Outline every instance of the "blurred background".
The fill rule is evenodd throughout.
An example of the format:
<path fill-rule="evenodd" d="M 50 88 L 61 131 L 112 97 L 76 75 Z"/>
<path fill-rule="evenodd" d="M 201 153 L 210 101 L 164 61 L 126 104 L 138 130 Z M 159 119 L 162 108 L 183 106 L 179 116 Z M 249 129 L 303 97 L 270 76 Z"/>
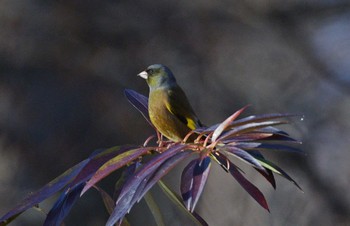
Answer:
<path fill-rule="evenodd" d="M 124 98 L 123 89 L 130 88 L 147 95 L 148 89 L 146 82 L 135 75 L 151 64 L 161 63 L 170 67 L 202 121 L 209 125 L 223 120 L 239 108 L 248 104 L 252 105 L 244 115 L 283 112 L 303 113 L 304 120 L 295 119 L 290 126 L 284 128 L 295 137 L 303 141 L 302 149 L 306 152 L 306 156 L 276 152 L 265 153 L 269 158 L 286 171 L 302 186 L 304 194 L 287 181 L 278 177 L 276 191 L 260 176 L 248 169 L 248 176 L 265 194 L 271 209 L 271 214 L 262 208 L 228 175 L 214 165 L 197 210 L 210 225 L 350 225 L 350 152 L 349 148 L 350 128 L 350 1 L 331 0 L 210 1 L 159 1 L 77 1 L 73 0 L 40 1 L 0 0 L 0 215 L 4 214 L 30 192 L 35 191 L 65 170 L 85 158 L 96 149 L 120 144 L 141 143 L 153 132 L 143 118 Z M 76 204 L 65 225 L 103 225 L 108 217 L 98 193 L 91 191 Z M 45 215 L 31 209 L 11 225 L 41 225 Z M 177 189 L 181 168 L 167 176 L 166 181 Z M 171 211 L 166 213 L 172 225 L 183 225 Z M 48 210 L 54 199 L 43 204 L 42 208 Z"/>

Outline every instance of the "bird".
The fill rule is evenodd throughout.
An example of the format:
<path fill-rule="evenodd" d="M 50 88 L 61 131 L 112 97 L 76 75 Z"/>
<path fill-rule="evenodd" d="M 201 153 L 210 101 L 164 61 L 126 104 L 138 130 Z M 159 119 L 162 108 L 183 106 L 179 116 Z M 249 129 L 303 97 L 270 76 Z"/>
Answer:
<path fill-rule="evenodd" d="M 177 82 L 172 72 L 167 66 L 160 64 L 152 64 L 145 70 L 138 74 L 138 76 L 146 80 L 149 87 L 149 95 L 148 110 L 151 122 L 161 134 L 170 140 L 176 142 L 182 141 L 189 132 L 197 128 L 202 127 L 202 123 L 198 118 L 188 100 L 187 96 Z"/>

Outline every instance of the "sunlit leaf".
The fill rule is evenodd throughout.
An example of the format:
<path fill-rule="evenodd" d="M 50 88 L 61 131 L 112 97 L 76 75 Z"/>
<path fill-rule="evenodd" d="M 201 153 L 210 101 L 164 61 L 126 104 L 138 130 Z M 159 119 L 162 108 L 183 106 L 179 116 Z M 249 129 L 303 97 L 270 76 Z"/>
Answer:
<path fill-rule="evenodd" d="M 269 121 L 277 119 L 293 117 L 299 116 L 301 116 L 297 114 L 283 113 L 273 113 L 271 114 L 266 114 L 254 115 L 243 118 L 232 122 L 230 126 L 234 127 L 245 124 L 252 123 L 256 123 Z M 272 126 L 271 128 L 273 128 Z"/>
<path fill-rule="evenodd" d="M 228 139 L 222 140 L 222 142 L 226 144 L 240 142 L 244 142 L 255 141 L 263 139 L 266 139 L 274 135 L 271 133 L 254 132 L 250 132 L 248 133 L 240 134 Z"/>
<path fill-rule="evenodd" d="M 230 145 L 226 145 L 223 149 L 226 153 L 230 154 L 246 162 L 256 168 L 261 170 L 265 171 L 265 168 L 261 165 L 257 159 L 256 159 L 250 154 L 246 151 L 242 149 L 237 146 Z M 222 150 L 221 148 L 220 150 Z"/>
<path fill-rule="evenodd" d="M 64 219 L 68 214 L 75 203 L 79 197 L 80 193 L 84 186 L 84 183 L 81 183 L 72 188 L 68 188 L 65 192 L 63 192 L 54 205 L 48 214 L 43 225 L 44 226 L 60 226 L 62 223 Z"/>
<path fill-rule="evenodd" d="M 217 127 L 214 131 L 212 138 L 212 142 L 215 142 L 216 140 L 226 128 L 230 126 L 230 125 L 243 111 L 249 106 L 246 106 L 237 111 L 229 117 Z"/>
<path fill-rule="evenodd" d="M 193 212 L 196 205 L 202 193 L 208 177 L 210 169 L 210 157 L 205 157 L 202 161 L 199 159 L 193 160 L 187 165 L 183 171 L 181 178 L 181 192 L 184 202 L 185 206 L 189 211 Z"/>
<path fill-rule="evenodd" d="M 261 128 L 268 126 L 279 125 L 289 123 L 285 121 L 264 121 L 262 122 L 255 122 L 244 124 L 237 126 L 233 127 L 229 130 L 221 135 L 217 140 L 221 140 L 226 139 L 241 133 L 246 133 Z"/>
<path fill-rule="evenodd" d="M 134 160 L 140 156 L 153 149 L 155 149 L 151 147 L 142 147 L 140 148 L 132 149 L 122 153 L 111 159 L 101 166 L 86 184 L 83 190 L 82 189 L 82 194 L 83 194 L 94 185 L 101 180 L 111 173 L 129 163 Z"/>

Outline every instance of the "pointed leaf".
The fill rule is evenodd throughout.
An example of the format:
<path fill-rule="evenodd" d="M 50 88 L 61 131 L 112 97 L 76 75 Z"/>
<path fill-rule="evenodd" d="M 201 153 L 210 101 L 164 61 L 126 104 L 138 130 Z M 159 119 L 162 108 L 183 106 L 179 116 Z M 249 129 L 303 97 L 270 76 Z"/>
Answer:
<path fill-rule="evenodd" d="M 97 186 L 94 186 L 94 187 L 100 194 L 102 198 L 104 204 L 108 213 L 111 214 L 115 206 L 115 203 L 113 199 L 106 191 L 101 188 Z"/>
<path fill-rule="evenodd" d="M 121 176 L 118 179 L 115 185 L 113 197 L 113 200 L 115 200 L 119 197 L 120 193 L 122 190 L 124 185 L 135 173 L 142 165 L 139 161 L 137 161 L 125 167 L 125 168 L 122 172 Z"/>
<path fill-rule="evenodd" d="M 276 182 L 274 176 L 274 175 L 270 169 L 265 168 L 265 170 L 263 171 L 256 168 L 255 169 L 263 176 L 264 176 L 267 181 L 271 184 L 274 189 L 276 189 Z M 256 158 L 263 159 L 265 159 L 263 155 L 259 152 L 261 151 L 254 150 L 256 151 L 250 151 L 248 152 Z"/>
<path fill-rule="evenodd" d="M 229 117 L 216 128 L 213 134 L 212 138 L 212 142 L 215 142 L 216 140 L 221 134 L 232 122 L 233 121 L 249 106 L 246 106 L 237 111 Z"/>
<path fill-rule="evenodd" d="M 257 150 L 261 151 L 266 150 L 279 150 L 283 151 L 300 153 L 304 153 L 303 151 L 298 148 L 293 147 L 289 145 L 278 144 L 270 143 L 266 143 L 248 142 L 240 142 L 235 144 L 235 146 L 245 150 Z"/>
<path fill-rule="evenodd" d="M 302 191 L 302 189 L 297 183 L 294 179 L 293 179 L 284 171 L 279 167 L 273 163 L 265 159 L 259 159 L 260 163 L 266 168 L 269 169 L 275 173 L 280 175 L 290 181 L 297 187 Z"/>
<path fill-rule="evenodd" d="M 145 96 L 133 90 L 129 89 L 125 89 L 124 92 L 124 93 L 128 100 L 143 116 L 152 127 L 153 127 L 153 124 L 151 123 L 148 111 L 148 98 Z"/>
<path fill-rule="evenodd" d="M 160 180 L 159 182 L 158 180 L 158 184 L 163 191 L 172 202 L 183 212 L 190 217 L 195 225 L 208 226 L 208 225 L 202 217 L 194 211 L 192 213 L 187 210 L 184 206 L 181 198 L 173 191 Z"/>
<path fill-rule="evenodd" d="M 165 226 L 165 225 L 162 213 L 161 214 L 161 210 L 159 206 L 154 199 L 151 193 L 147 193 L 144 197 L 144 199 L 150 211 L 153 216 L 153 220 L 154 219 L 157 226 Z"/>
<path fill-rule="evenodd" d="M 64 192 L 63 192 L 54 205 L 48 214 L 44 223 L 43 226 L 60 226 L 62 223 L 64 219 L 68 214 L 70 211 L 72 207 L 76 202 L 79 197 L 80 193 L 84 186 L 84 182 L 71 189 L 68 189 Z"/>
<path fill-rule="evenodd" d="M 279 119 L 292 117 L 301 116 L 297 114 L 285 113 L 271 113 L 273 114 L 268 114 L 254 115 L 243 118 L 232 122 L 231 126 L 234 127 L 245 124 L 250 123 L 256 123 L 260 122 L 269 121 L 276 119 Z"/>
<path fill-rule="evenodd" d="M 33 193 L 32 193 L 28 196 L 20 203 L 6 214 L 5 215 L 1 217 L 0 222 L 4 222 L 16 215 L 18 215 L 29 208 L 30 208 L 46 199 L 54 194 L 66 186 L 80 171 L 88 162 L 90 160 L 85 160 L 69 169 L 59 176 L 47 184 L 39 190 Z"/>
<path fill-rule="evenodd" d="M 112 226 L 123 218 L 126 214 L 131 208 L 135 202 L 132 202 L 135 194 L 138 188 L 145 178 L 150 176 L 157 168 L 167 160 L 187 147 L 187 145 L 183 144 L 178 144 L 173 146 L 166 151 L 154 157 L 148 162 L 142 166 L 140 168 L 125 184 L 121 192 L 116 203 L 116 206 L 109 218 L 105 226 Z M 144 182 L 143 185 L 144 187 Z"/>
<path fill-rule="evenodd" d="M 72 187 L 76 184 L 80 184 L 81 182 L 85 182 L 91 178 L 101 166 L 114 157 L 132 149 L 139 148 L 136 146 L 124 145 L 126 146 L 116 146 L 106 149 L 102 149 L 98 152 L 94 153 L 93 155 L 89 157 L 90 161 L 85 165 L 76 177 L 70 184 L 71 188 Z"/>
<path fill-rule="evenodd" d="M 255 122 L 244 124 L 242 124 L 238 126 L 233 127 L 228 131 L 222 134 L 217 140 L 221 140 L 226 139 L 241 133 L 245 133 L 253 131 L 257 129 L 267 127 L 265 126 L 279 125 L 283 124 L 287 124 L 289 122 L 283 121 L 265 121 L 261 122 Z"/>
<path fill-rule="evenodd" d="M 223 155 L 219 153 L 218 154 L 220 155 L 217 155 L 217 159 L 222 162 L 229 162 L 230 165 L 229 170 L 229 171 L 231 174 L 237 181 L 253 198 L 264 208 L 269 211 L 268 205 L 264 196 L 259 189 L 255 186 L 241 174 L 236 165 L 235 165 L 228 159 Z"/>
<path fill-rule="evenodd" d="M 196 205 L 202 193 L 208 177 L 210 169 L 210 157 L 207 157 L 202 160 L 198 159 L 192 161 L 187 165 L 183 171 L 181 178 L 181 192 L 184 202 L 186 208 L 191 212 L 193 212 Z"/>
<path fill-rule="evenodd" d="M 224 140 L 222 141 L 226 144 L 240 142 L 244 142 L 255 141 L 263 139 L 266 139 L 274 135 L 271 133 L 252 132 L 251 132 L 248 133 L 240 134 L 229 139 Z"/>
<path fill-rule="evenodd" d="M 140 148 L 132 149 L 122 153 L 111 159 L 101 166 L 92 177 L 86 184 L 83 190 L 81 195 L 83 194 L 94 185 L 101 180 L 111 173 L 120 168 L 131 162 L 137 158 L 143 155 L 149 151 L 155 149 L 152 147 L 142 147 Z"/>
<path fill-rule="evenodd" d="M 156 169 L 153 175 L 147 180 L 147 184 L 145 186 L 142 190 L 142 193 L 136 196 L 137 200 L 139 201 L 145 194 L 147 192 L 152 188 L 155 183 L 156 183 L 172 169 L 179 163 L 185 159 L 185 158 L 189 157 L 192 153 L 188 151 L 184 151 L 186 152 L 182 152 L 178 153 L 163 163 L 160 167 Z"/>
<path fill-rule="evenodd" d="M 265 168 L 260 164 L 258 160 L 257 160 L 250 154 L 246 151 L 236 146 L 230 145 L 226 145 L 225 148 L 219 150 L 224 150 L 225 152 L 234 156 L 246 162 L 256 168 L 260 170 L 266 171 L 265 170 Z"/>

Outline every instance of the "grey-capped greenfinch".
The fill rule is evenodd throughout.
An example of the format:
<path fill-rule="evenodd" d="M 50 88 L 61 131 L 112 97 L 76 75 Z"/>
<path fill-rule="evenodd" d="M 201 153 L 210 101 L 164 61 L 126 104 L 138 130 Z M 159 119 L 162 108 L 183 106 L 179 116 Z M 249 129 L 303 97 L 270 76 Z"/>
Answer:
<path fill-rule="evenodd" d="M 138 75 L 146 80 L 149 87 L 149 97 L 148 108 L 150 119 L 153 124 L 162 135 L 175 142 L 182 141 L 184 138 L 190 131 L 202 126 L 200 121 L 194 112 L 184 92 L 177 83 L 175 77 L 168 67 L 160 64 L 155 64 L 150 66 L 145 70 L 138 74 Z"/>

